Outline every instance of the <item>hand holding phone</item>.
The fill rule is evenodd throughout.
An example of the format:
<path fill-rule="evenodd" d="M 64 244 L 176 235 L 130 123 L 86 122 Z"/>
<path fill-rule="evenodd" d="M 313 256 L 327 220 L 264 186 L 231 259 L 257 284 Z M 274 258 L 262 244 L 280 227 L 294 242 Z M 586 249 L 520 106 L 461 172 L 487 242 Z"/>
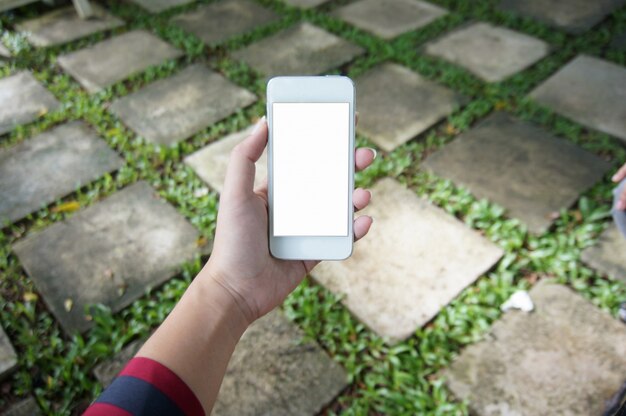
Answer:
<path fill-rule="evenodd" d="M 221 195 L 213 251 L 199 278 L 214 280 L 231 293 L 250 322 L 262 316 L 283 302 L 286 297 L 318 263 L 318 260 L 294 261 L 280 260 L 270 255 L 268 241 L 268 202 L 267 185 L 254 190 L 255 165 L 265 149 L 268 137 L 268 130 L 266 122 L 263 118 L 257 125 L 253 133 L 236 147 L 231 154 L 224 185 Z M 354 155 L 356 171 L 367 168 L 372 162 L 376 153 L 370 149 L 357 149 Z M 352 225 L 355 242 L 366 235 L 372 223 L 372 219 L 367 216 L 359 216 Z M 356 210 L 365 208 L 369 202 L 370 196 L 368 190 L 356 189 L 352 197 Z"/>

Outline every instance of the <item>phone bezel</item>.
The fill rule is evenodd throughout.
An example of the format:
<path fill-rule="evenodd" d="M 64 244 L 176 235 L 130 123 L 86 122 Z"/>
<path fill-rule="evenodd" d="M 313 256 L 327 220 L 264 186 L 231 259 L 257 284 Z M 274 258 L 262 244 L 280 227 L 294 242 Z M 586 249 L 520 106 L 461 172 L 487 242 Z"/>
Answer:
<path fill-rule="evenodd" d="M 305 76 L 299 77 L 288 76 L 269 79 L 267 86 L 268 155 L 268 206 L 269 224 L 268 231 L 270 255 L 280 259 L 295 260 L 344 260 L 352 255 L 353 245 L 353 227 L 354 211 L 352 197 L 354 189 L 355 117 L 355 88 L 351 79 L 343 76 Z M 336 102 L 349 103 L 349 114 L 351 121 L 349 127 L 349 160 L 348 213 L 348 236 L 273 236 L 273 118 L 272 109 L 275 102 L 331 103 Z"/>

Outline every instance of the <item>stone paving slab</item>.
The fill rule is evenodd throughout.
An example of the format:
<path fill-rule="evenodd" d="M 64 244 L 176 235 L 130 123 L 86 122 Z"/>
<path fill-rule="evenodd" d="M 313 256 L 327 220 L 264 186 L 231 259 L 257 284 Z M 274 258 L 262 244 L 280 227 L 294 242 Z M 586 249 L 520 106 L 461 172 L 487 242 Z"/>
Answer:
<path fill-rule="evenodd" d="M 213 412 L 214 416 L 231 415 L 251 416 L 263 414 L 282 415 L 316 415 L 347 386 L 347 376 L 341 366 L 327 356 L 323 350 L 313 341 L 305 341 L 303 332 L 279 311 L 275 310 L 251 326 L 243 336 L 231 359 Z"/>
<path fill-rule="evenodd" d="M 246 138 L 251 134 L 255 126 L 253 125 L 244 130 L 231 134 L 208 145 L 185 158 L 185 163 L 190 166 L 203 181 L 213 189 L 221 193 L 226 175 L 230 154 L 234 147 Z M 265 150 L 256 164 L 255 188 L 260 186 L 267 178 L 267 150 Z"/>
<path fill-rule="evenodd" d="M 30 72 L 26 71 L 22 71 L 13 75 L 0 79 L 0 135 L 7 133 L 16 127 L 20 124 L 30 123 L 48 112 L 55 110 L 61 105 L 52 94 L 40 84 Z"/>
<path fill-rule="evenodd" d="M 428 80 L 405 67 L 390 63 L 385 63 L 358 77 L 355 81 L 357 88 L 357 109 L 361 116 L 357 129 L 358 133 L 365 135 L 384 150 L 390 152 L 400 145 L 410 140 L 452 113 L 457 108 L 461 106 L 465 101 L 463 97 L 453 91 Z"/>
<path fill-rule="evenodd" d="M 283 2 L 289 5 L 294 7 L 298 7 L 304 9 L 308 9 L 317 7 L 323 4 L 328 2 L 330 0 L 283 0 Z"/>
<path fill-rule="evenodd" d="M 100 32 L 116 28 L 122 26 L 124 22 L 96 4 L 91 3 L 95 14 L 94 18 L 86 19 L 81 19 L 76 12 L 73 6 L 64 7 L 38 17 L 22 22 L 16 26 L 17 30 L 23 33 L 31 44 L 38 47 L 46 47 L 58 45 L 66 43 Z"/>
<path fill-rule="evenodd" d="M 109 39 L 84 49 L 59 57 L 58 62 L 61 67 L 72 76 L 90 93 L 95 93 L 129 77 L 134 74 L 141 72 L 152 66 L 160 64 L 170 59 L 174 59 L 184 55 L 181 51 L 146 30 L 136 30 Z"/>
<path fill-rule="evenodd" d="M 257 98 L 254 94 L 234 84 L 219 74 L 210 70 L 202 64 L 195 64 L 166 79 L 158 81 L 135 93 L 115 101 L 109 109 L 135 132 L 151 142 L 164 145 L 172 144 L 185 139 L 216 122 L 255 102 Z"/>
<path fill-rule="evenodd" d="M 35 399 L 31 395 L 29 397 L 13 405 L 6 411 L 2 413 L 2 416 L 36 416 L 43 415 Z"/>
<path fill-rule="evenodd" d="M 617 227 L 612 223 L 601 235 L 596 245 L 586 248 L 582 253 L 582 260 L 593 268 L 610 277 L 626 282 L 626 239 L 620 233 Z"/>
<path fill-rule="evenodd" d="M 250 0 L 225 0 L 202 6 L 173 18 L 172 23 L 193 34 L 199 38 L 206 44 L 212 45 L 221 43 L 235 36 L 241 35 L 254 29 L 278 20 L 278 16 L 272 11 Z"/>
<path fill-rule="evenodd" d="M 196 0 L 130 0 L 134 3 L 142 7 L 148 11 L 152 13 L 159 13 L 172 8 L 192 3 Z"/>
<path fill-rule="evenodd" d="M 85 122 L 70 122 L 22 142 L 15 146 L 0 150 L 0 223 L 16 221 L 65 196 L 80 187 L 104 175 L 120 168 L 125 163 Z"/>
<path fill-rule="evenodd" d="M 499 8 L 525 17 L 529 17 L 563 30 L 569 33 L 578 34 L 584 32 L 603 20 L 606 16 L 625 4 L 626 0 L 570 0 L 564 1 L 542 0 L 501 0 Z"/>
<path fill-rule="evenodd" d="M 487 23 L 478 22 L 458 29 L 441 37 L 429 43 L 425 47 L 426 52 L 431 55 L 436 56 L 463 67 L 487 82 L 499 82 L 529 67 L 547 55 L 549 51 L 549 47 L 547 43 L 531 36 L 502 27 L 498 27 Z"/>
<path fill-rule="evenodd" d="M 613 135 L 626 142 L 626 105 L 624 105 L 626 94 L 626 68 L 610 62 L 586 55 L 579 55 L 533 91 L 530 96 L 541 104 L 550 108 L 560 114 L 588 127 Z"/>
<path fill-rule="evenodd" d="M 456 396 L 469 402 L 470 413 L 478 415 L 603 415 L 606 400 L 610 399 L 624 381 L 626 376 L 626 326 L 599 309 L 583 298 L 564 286 L 542 281 L 530 291 L 536 310 L 529 314 L 517 311 L 508 312 L 493 326 L 489 335 L 485 341 L 468 346 L 446 372 L 448 386 Z"/>
<path fill-rule="evenodd" d="M 441 209 L 422 199 L 393 179 L 387 178 L 379 181 L 372 188 L 372 204 L 362 212 L 376 219 L 366 239 L 358 242 L 350 259 L 340 262 L 325 262 L 316 267 L 311 274 L 317 281 L 342 298 L 342 302 L 361 321 L 379 335 L 388 338 L 390 342 L 406 339 L 435 316 L 465 288 L 490 269 L 503 255 L 504 251 Z"/>
<path fill-rule="evenodd" d="M 35 283 L 45 302 L 67 332 L 84 331 L 93 325 L 86 318 L 84 312 L 86 305 L 102 303 L 110 307 L 115 312 L 120 310 L 144 294 L 149 287 L 155 287 L 163 283 L 176 273 L 181 263 L 194 257 L 198 253 L 197 240 L 200 234 L 190 223 L 171 206 L 158 198 L 154 190 L 146 182 L 139 182 L 122 190 L 82 211 L 65 221 L 56 223 L 40 232 L 28 236 L 14 244 L 14 250 L 27 273 Z"/>
<path fill-rule="evenodd" d="M 0 325 L 0 380 L 4 379 L 10 373 L 17 367 L 17 356 L 15 351 L 7 335 L 4 330 Z"/>
<path fill-rule="evenodd" d="M 335 16 L 359 28 L 385 39 L 392 39 L 403 33 L 415 30 L 425 26 L 448 13 L 442 8 L 423 1 L 415 0 L 389 0 L 382 2 L 378 0 L 360 0 L 340 8 L 334 12 Z"/>
<path fill-rule="evenodd" d="M 303 415 L 316 415 L 347 386 L 347 376 L 341 366 L 328 357 L 314 341 L 304 341 L 304 334 L 296 325 L 287 320 L 279 310 L 275 310 L 253 324 L 246 332 L 237 346 L 231 359 L 212 414 L 216 416 L 225 415 L 254 415 L 269 414 L 278 416 Z M 117 356 L 97 366 L 95 370 L 96 377 L 103 385 L 108 385 L 140 348 L 142 343 L 137 341 L 124 348 Z"/>
<path fill-rule="evenodd" d="M 593 154 L 564 139 L 557 138 L 534 124 L 518 120 L 504 113 L 495 113 L 426 159 L 423 166 L 437 174 L 467 188 L 478 198 L 485 198 L 506 208 L 511 216 L 521 219 L 533 233 L 544 233 L 553 222 L 552 214 L 570 206 L 577 200 L 579 195 L 601 179 L 612 166 Z"/>
<path fill-rule="evenodd" d="M 364 53 L 364 49 L 308 23 L 301 23 L 290 28 L 252 44 L 233 53 L 233 57 L 244 62 L 259 72 L 268 76 L 287 75 L 317 75 L 345 64 Z"/>

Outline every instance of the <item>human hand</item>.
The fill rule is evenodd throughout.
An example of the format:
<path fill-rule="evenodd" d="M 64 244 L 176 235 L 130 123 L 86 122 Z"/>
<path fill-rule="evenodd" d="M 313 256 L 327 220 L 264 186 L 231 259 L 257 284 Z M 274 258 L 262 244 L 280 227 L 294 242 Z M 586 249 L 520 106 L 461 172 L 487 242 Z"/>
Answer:
<path fill-rule="evenodd" d="M 319 262 L 315 261 L 292 261 L 276 259 L 270 255 L 268 243 L 268 209 L 267 180 L 261 188 L 254 190 L 255 164 L 262 154 L 266 146 L 268 133 L 267 124 L 264 117 L 257 124 L 253 133 L 241 143 L 235 147 L 231 154 L 223 191 L 221 195 L 213 252 L 200 277 L 217 283 L 232 296 L 249 324 L 267 313 L 283 302 L 286 296 L 294 290 L 303 279 Z M 369 166 L 377 154 L 371 149 L 357 149 L 355 155 L 356 170 L 362 170 Z M 354 221 L 354 235 L 355 241 L 366 235 L 373 221 L 371 217 L 361 216 Z M 369 191 L 357 188 L 352 195 L 355 211 L 365 208 L 369 203 L 371 196 Z"/>
<path fill-rule="evenodd" d="M 620 210 L 626 210 L 626 187 L 624 187 L 621 194 L 616 202 L 615 209 Z M 626 164 L 624 164 L 612 177 L 613 182 L 619 183 L 626 178 Z"/>

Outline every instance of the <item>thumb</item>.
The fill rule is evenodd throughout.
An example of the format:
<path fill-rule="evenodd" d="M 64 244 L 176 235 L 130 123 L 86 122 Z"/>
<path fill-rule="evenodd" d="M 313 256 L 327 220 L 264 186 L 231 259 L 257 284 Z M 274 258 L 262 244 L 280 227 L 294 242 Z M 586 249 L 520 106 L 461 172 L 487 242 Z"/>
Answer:
<path fill-rule="evenodd" d="M 261 156 L 267 144 L 268 130 L 265 115 L 256 124 L 251 134 L 234 148 L 231 152 L 224 185 L 224 194 L 240 195 L 244 195 L 248 193 L 253 193 L 255 174 L 255 164 Z"/>

